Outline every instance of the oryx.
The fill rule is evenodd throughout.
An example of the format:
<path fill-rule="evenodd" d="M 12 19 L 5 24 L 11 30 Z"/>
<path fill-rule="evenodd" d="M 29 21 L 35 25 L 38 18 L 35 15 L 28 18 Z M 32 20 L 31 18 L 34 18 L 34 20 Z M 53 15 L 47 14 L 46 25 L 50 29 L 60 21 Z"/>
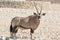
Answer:
<path fill-rule="evenodd" d="M 17 33 L 18 29 L 22 29 L 20 28 L 25 29 L 30 29 L 31 31 L 30 30 L 31 36 L 32 38 L 32 33 L 34 33 L 34 30 L 37 29 L 38 25 L 40 24 L 40 20 L 38 20 L 42 17 L 41 16 L 45 15 L 45 13 L 41 14 L 42 8 L 41 6 L 41 10 L 39 14 L 38 12 L 36 13 L 32 13 L 34 14 L 27 17 L 15 17 L 11 20 L 10 31 L 11 36 L 12 36 Z"/>

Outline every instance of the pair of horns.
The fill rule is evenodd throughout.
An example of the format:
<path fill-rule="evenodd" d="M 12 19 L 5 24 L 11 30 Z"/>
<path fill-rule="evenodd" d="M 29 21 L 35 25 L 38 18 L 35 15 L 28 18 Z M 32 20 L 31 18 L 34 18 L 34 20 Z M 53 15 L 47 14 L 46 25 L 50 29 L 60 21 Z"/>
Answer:
<path fill-rule="evenodd" d="M 36 9 L 36 12 L 41 14 L 42 12 L 42 3 L 41 6 L 40 13 L 38 10 L 36 6 L 36 5 L 35 1 L 33 1 L 35 9 Z"/>

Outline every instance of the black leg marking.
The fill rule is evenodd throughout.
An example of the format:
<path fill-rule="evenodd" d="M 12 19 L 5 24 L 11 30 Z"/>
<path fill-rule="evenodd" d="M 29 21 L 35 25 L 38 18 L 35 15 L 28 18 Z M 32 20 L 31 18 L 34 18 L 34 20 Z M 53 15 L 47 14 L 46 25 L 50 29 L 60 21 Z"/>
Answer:
<path fill-rule="evenodd" d="M 14 31 L 16 32 L 14 33 L 17 33 L 18 29 Z"/>
<path fill-rule="evenodd" d="M 12 31 L 13 33 L 17 32 L 16 27 L 17 29 L 16 25 L 15 28 L 14 26 Z"/>
<path fill-rule="evenodd" d="M 17 32 L 16 28 L 18 27 L 16 26 L 12 27 L 12 25 L 10 25 L 10 32 L 15 33 Z"/>
<path fill-rule="evenodd" d="M 34 30 L 31 29 L 31 33 L 34 33 Z"/>

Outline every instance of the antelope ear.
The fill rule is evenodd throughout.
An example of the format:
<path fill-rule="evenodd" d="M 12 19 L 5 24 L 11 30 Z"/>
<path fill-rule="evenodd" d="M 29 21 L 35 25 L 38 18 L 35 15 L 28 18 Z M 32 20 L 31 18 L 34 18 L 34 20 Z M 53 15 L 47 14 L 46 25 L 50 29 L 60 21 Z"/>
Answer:
<path fill-rule="evenodd" d="M 47 14 L 45 13 L 41 14 L 43 15 Z"/>
<path fill-rule="evenodd" d="M 33 14 L 36 15 L 36 13 Z"/>

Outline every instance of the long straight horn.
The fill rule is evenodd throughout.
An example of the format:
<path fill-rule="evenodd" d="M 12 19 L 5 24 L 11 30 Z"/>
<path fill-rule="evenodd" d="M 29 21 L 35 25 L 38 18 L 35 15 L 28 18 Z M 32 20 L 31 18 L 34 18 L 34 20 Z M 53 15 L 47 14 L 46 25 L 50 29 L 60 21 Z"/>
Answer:
<path fill-rule="evenodd" d="M 34 5 L 35 8 L 37 13 L 39 13 L 37 8 L 36 5 L 35 1 L 33 1 Z"/>
<path fill-rule="evenodd" d="M 42 12 L 42 8 L 43 8 L 42 4 L 41 4 L 40 15 Z"/>

